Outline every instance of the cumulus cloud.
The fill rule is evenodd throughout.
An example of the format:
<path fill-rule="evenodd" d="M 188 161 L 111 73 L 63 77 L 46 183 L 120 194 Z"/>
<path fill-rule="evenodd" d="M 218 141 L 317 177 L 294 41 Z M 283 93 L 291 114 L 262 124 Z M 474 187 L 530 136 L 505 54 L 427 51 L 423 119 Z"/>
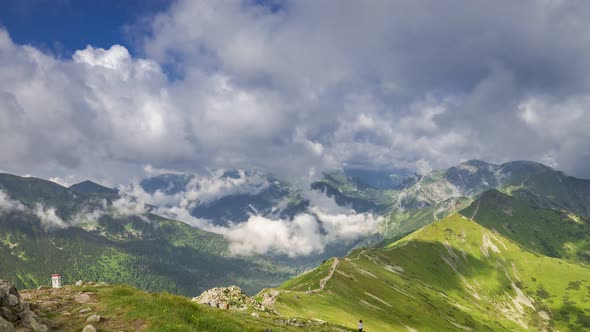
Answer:
<path fill-rule="evenodd" d="M 148 212 L 146 208 L 145 202 L 138 198 L 127 195 L 121 195 L 120 197 L 112 202 L 112 207 L 115 213 L 125 216 L 136 215 L 142 215 Z"/>
<path fill-rule="evenodd" d="M 246 221 L 228 229 L 218 228 L 217 231 L 225 236 L 230 242 L 230 248 L 232 253 L 240 255 L 265 254 L 272 253 L 286 254 L 290 257 L 315 253 L 322 252 L 324 245 L 317 222 L 313 216 L 306 214 L 296 215 L 292 221 L 278 220 L 274 220 L 259 216 L 252 216 Z"/>
<path fill-rule="evenodd" d="M 149 212 L 144 202 L 136 198 L 127 195 L 123 195 L 109 204 L 106 199 L 102 199 L 91 206 L 87 206 L 73 215 L 66 219 L 59 216 L 58 211 L 55 207 L 45 205 L 40 203 L 36 203 L 30 207 L 25 205 L 20 201 L 11 199 L 4 191 L 0 190 L 0 214 L 13 211 L 19 211 L 36 217 L 40 221 L 41 225 L 45 230 L 50 231 L 66 228 L 88 222 L 96 222 L 102 216 L 106 214 L 111 214 L 117 216 L 139 216 L 148 221 L 150 220 L 145 218 L 145 214 Z"/>
<path fill-rule="evenodd" d="M 23 211 L 25 208 L 23 204 L 17 201 L 10 199 L 10 198 L 4 191 L 0 190 L 0 213 L 4 211 L 13 211 L 11 210 Z"/>
<path fill-rule="evenodd" d="M 247 221 L 225 227 L 204 225 L 207 230 L 221 234 L 230 242 L 230 251 L 236 255 L 247 255 L 282 254 L 292 257 L 322 253 L 326 245 L 339 242 L 346 243 L 377 232 L 380 223 L 383 219 L 368 213 L 358 214 L 353 211 L 347 214 L 330 214 L 322 212 L 318 207 L 311 208 L 311 213 L 302 213 L 295 216 L 292 220 L 274 219 L 258 215 L 251 216 Z"/>
<path fill-rule="evenodd" d="M 49 230 L 64 229 L 69 227 L 70 225 L 61 218 L 56 214 L 56 209 L 52 207 L 45 207 L 41 204 L 37 203 L 33 209 L 32 208 L 32 213 L 40 220 L 41 224 L 44 229 Z"/>
<path fill-rule="evenodd" d="M 215 2 L 180 0 L 142 26 L 140 57 L 131 55 L 123 44 L 103 49 L 91 46 L 76 52 L 71 59 L 61 59 L 30 46 L 13 43 L 7 31 L 0 29 L 0 140 L 0 161 L 4 168 L 48 176 L 76 173 L 116 183 L 135 175 L 148 163 L 156 169 L 195 170 L 226 168 L 255 168 L 296 179 L 346 164 L 363 167 L 407 167 L 424 169 L 448 167 L 466 159 L 480 158 L 494 163 L 523 158 L 549 162 L 574 175 L 590 177 L 590 132 L 583 129 L 589 120 L 590 34 L 590 4 L 580 1 L 503 1 L 488 3 L 467 1 L 357 2 L 284 1 L 273 9 L 258 1 Z"/>
<path fill-rule="evenodd" d="M 278 213 L 286 207 L 287 200 L 280 200 L 266 216 L 252 210 L 248 219 L 242 222 L 229 222 L 227 226 L 219 226 L 212 220 L 194 217 L 189 211 L 198 204 L 205 204 L 228 195 L 243 193 L 256 194 L 269 185 L 267 178 L 260 173 L 240 171 L 230 177 L 224 176 L 225 172 L 219 171 L 207 176 L 194 176 L 180 193 L 168 194 L 160 190 L 150 193 L 144 191 L 138 183 L 119 188 L 125 195 L 139 197 L 139 201 L 143 201 L 158 206 L 151 212 L 173 219 L 182 221 L 194 227 L 223 235 L 229 242 L 232 255 L 255 255 L 278 254 L 294 257 L 322 253 L 327 245 L 335 243 L 350 243 L 363 237 L 377 232 L 383 218 L 370 213 L 358 213 L 350 208 L 337 205 L 335 201 L 322 192 L 310 190 L 302 191 L 303 197 L 311 203 L 307 212 L 297 214 L 291 219 L 280 218 Z"/>
<path fill-rule="evenodd" d="M 383 220 L 383 217 L 377 216 L 370 213 L 356 213 L 352 211 L 348 213 L 332 214 L 323 212 L 320 208 L 314 207 L 311 210 L 322 223 L 322 226 L 325 231 L 325 243 L 333 243 L 339 241 L 348 241 L 355 240 L 363 236 L 376 233 L 380 224 Z"/>
<path fill-rule="evenodd" d="M 185 194 L 180 205 L 190 207 L 195 204 L 205 204 L 225 196 L 237 194 L 248 194 L 255 195 L 269 186 L 267 178 L 257 171 L 252 174 L 248 174 L 243 170 L 238 170 L 234 176 L 224 176 L 224 171 L 216 171 L 212 176 L 206 177 L 195 177 L 190 181 L 186 187 Z"/>
<path fill-rule="evenodd" d="M 49 230 L 63 229 L 70 226 L 56 214 L 56 209 L 52 207 L 46 207 L 37 202 L 33 208 L 29 208 L 27 207 L 19 201 L 11 199 L 4 191 L 0 190 L 0 215 L 3 212 L 18 211 L 28 213 L 30 213 L 39 219 L 43 228 Z"/>

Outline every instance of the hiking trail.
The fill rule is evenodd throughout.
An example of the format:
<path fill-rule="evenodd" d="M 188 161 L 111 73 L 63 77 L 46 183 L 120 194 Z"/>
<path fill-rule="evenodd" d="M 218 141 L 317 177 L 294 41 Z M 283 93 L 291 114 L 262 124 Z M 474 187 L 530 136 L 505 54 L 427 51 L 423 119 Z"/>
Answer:
<path fill-rule="evenodd" d="M 333 262 L 331 267 L 330 268 L 328 275 L 324 278 L 320 280 L 320 290 L 323 290 L 325 285 L 328 280 L 330 280 L 334 272 L 339 264 L 339 260 L 338 258 L 334 258 L 334 262 Z"/>
<path fill-rule="evenodd" d="M 471 215 L 471 220 L 475 221 L 475 219 L 474 219 L 477 214 L 478 211 L 480 206 L 480 202 L 478 199 L 478 203 L 474 212 L 472 216 Z"/>

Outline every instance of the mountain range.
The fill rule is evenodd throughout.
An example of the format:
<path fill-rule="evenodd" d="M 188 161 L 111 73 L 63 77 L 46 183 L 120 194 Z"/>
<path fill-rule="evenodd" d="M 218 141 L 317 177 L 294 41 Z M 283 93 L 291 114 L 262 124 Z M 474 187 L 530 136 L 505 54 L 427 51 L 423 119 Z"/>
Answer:
<path fill-rule="evenodd" d="M 418 174 L 402 169 L 383 171 L 342 170 L 326 173 L 307 188 L 298 188 L 273 176 L 254 171 L 219 172 L 206 178 L 191 174 L 161 174 L 145 179 L 138 184 L 141 191 L 114 189 L 89 181 L 66 187 L 41 179 L 0 173 L 0 278 L 8 279 L 23 289 L 48 284 L 47 276 L 57 271 L 70 284 L 78 279 L 129 284 L 150 291 L 166 291 L 192 296 L 214 286 L 236 284 L 253 294 L 263 289 L 255 298 L 270 306 L 281 316 L 324 321 L 352 328 L 358 319 L 365 319 L 367 330 L 416 330 L 420 331 L 461 330 L 485 331 L 508 330 L 580 330 L 590 328 L 590 231 L 590 181 L 572 177 L 545 165 L 526 161 L 517 161 L 498 165 L 472 160 L 447 169 Z M 321 253 L 294 257 L 281 254 L 235 255 L 229 239 L 176 220 L 177 215 L 160 212 L 183 205 L 192 218 L 209 221 L 214 227 L 232 227 L 249 221 L 252 215 L 290 222 L 302 214 L 315 215 L 313 193 L 325 195 L 345 210 L 384 216 L 378 229 L 367 237 L 331 243 Z M 153 201 L 143 202 L 144 195 L 149 195 Z"/>
<path fill-rule="evenodd" d="M 364 319 L 367 331 L 531 331 L 580 331 L 590 328 L 590 271 L 587 264 L 588 219 L 568 213 L 531 206 L 529 202 L 492 190 L 483 195 L 467 208 L 446 218 L 436 221 L 401 239 L 376 248 L 356 249 L 343 258 L 330 259 L 315 269 L 290 280 L 277 289 L 265 290 L 259 298 L 272 297 L 276 309 L 283 315 L 317 319 L 343 323 L 353 328 L 355 320 Z"/>

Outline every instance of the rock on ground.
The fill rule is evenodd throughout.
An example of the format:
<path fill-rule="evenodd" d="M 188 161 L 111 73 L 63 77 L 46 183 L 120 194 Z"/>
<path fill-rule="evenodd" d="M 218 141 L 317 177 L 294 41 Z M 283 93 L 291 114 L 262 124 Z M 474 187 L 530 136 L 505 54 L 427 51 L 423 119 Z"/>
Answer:
<path fill-rule="evenodd" d="M 91 325 L 88 325 L 83 328 L 82 332 L 97 332 L 96 328 L 95 327 Z"/>
<path fill-rule="evenodd" d="M 7 332 L 15 332 L 16 330 L 12 324 L 6 320 L 4 318 L 0 317 L 0 331 Z"/>
<path fill-rule="evenodd" d="M 99 315 L 94 314 L 90 316 L 86 319 L 87 324 L 88 323 L 97 323 L 101 320 L 101 316 Z"/>
<path fill-rule="evenodd" d="M 32 309 L 30 304 L 21 301 L 21 298 L 15 286 L 9 282 L 4 280 L 0 280 L 0 331 L 6 331 L 8 332 L 17 331 L 17 325 L 20 329 L 25 328 L 37 332 L 45 332 L 49 331 L 48 326 L 42 323 L 37 315 Z"/>
<path fill-rule="evenodd" d="M 85 293 L 80 293 L 82 294 L 77 294 L 74 299 L 76 302 L 82 304 L 87 303 L 91 301 L 91 298 L 89 294 Z"/>
<path fill-rule="evenodd" d="M 223 309 L 231 309 L 246 310 L 248 309 L 265 312 L 264 311 L 274 312 L 273 310 L 266 307 L 246 294 L 237 286 L 231 286 L 227 287 L 219 287 L 210 289 L 204 292 L 199 296 L 192 299 L 194 301 L 203 304 L 209 305 Z"/>

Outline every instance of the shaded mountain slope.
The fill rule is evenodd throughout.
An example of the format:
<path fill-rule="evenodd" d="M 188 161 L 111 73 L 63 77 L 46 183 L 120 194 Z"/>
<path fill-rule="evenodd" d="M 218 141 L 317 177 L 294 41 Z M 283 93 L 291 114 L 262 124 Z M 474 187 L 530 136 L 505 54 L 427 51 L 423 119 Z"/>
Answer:
<path fill-rule="evenodd" d="M 78 192 L 88 194 L 111 195 L 117 195 L 118 191 L 115 189 L 109 188 L 88 180 L 75 184 L 68 188 Z"/>
<path fill-rule="evenodd" d="M 138 212 L 120 211 L 111 203 L 120 196 L 108 198 L 79 192 L 45 180 L 0 174 L 0 190 L 16 207 L 12 208 L 0 207 L 0 278 L 8 279 L 20 287 L 30 288 L 48 284 L 52 273 L 60 273 L 65 282 L 74 282 L 79 279 L 133 284 L 146 290 L 159 291 L 163 290 L 190 295 L 218 285 L 237 284 L 249 292 L 255 292 L 270 284 L 276 284 L 292 275 L 297 270 L 257 258 L 238 258 L 230 255 L 228 242 L 220 235 L 199 230 L 181 222 L 159 217 L 139 208 Z"/>
<path fill-rule="evenodd" d="M 490 190 L 468 207 L 460 212 L 464 216 L 472 218 L 480 224 L 495 231 L 529 249 L 546 256 L 563 258 L 576 263 L 590 264 L 590 219 L 570 212 L 548 209 L 532 205 L 528 201 L 504 194 L 496 190 Z"/>
<path fill-rule="evenodd" d="M 495 189 L 527 201 L 536 206 L 551 209 L 564 210 L 579 215 L 590 216 L 590 181 L 567 176 L 563 173 L 545 165 L 528 161 L 516 161 L 498 165 L 492 164 L 477 160 L 471 160 L 444 170 L 433 171 L 419 178 L 417 182 L 393 195 L 395 202 L 385 225 L 383 234 L 385 238 L 393 238 L 413 230 L 465 208 L 480 195 L 488 190 Z"/>

